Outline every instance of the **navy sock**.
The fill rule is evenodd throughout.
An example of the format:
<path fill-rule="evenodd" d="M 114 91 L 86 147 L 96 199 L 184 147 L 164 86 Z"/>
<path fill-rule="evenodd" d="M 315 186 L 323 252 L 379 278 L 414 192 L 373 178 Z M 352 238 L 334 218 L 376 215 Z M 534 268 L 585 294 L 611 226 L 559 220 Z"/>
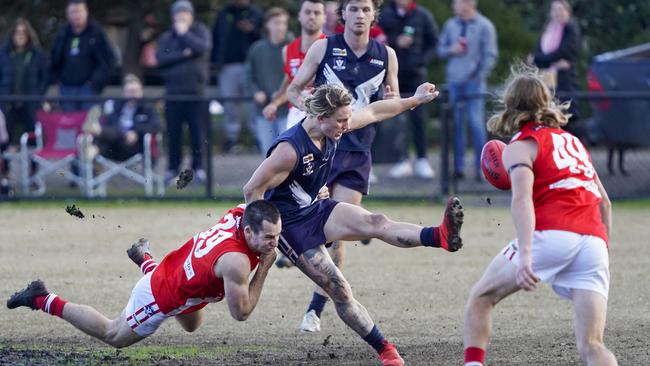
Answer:
<path fill-rule="evenodd" d="M 420 240 L 423 246 L 434 247 L 440 247 L 439 240 L 436 240 L 438 228 L 436 227 L 426 227 L 424 228 L 423 228 L 420 234 Z"/>
<path fill-rule="evenodd" d="M 368 335 L 363 338 L 369 345 L 375 349 L 377 353 L 382 352 L 385 346 L 384 341 L 385 340 L 383 335 L 376 325 L 374 325 L 371 331 Z"/>
<path fill-rule="evenodd" d="M 317 316 L 320 318 L 323 310 L 328 299 L 328 297 L 321 295 L 314 291 L 311 302 L 309 305 L 307 312 L 311 311 L 309 310 L 314 310 Z"/>

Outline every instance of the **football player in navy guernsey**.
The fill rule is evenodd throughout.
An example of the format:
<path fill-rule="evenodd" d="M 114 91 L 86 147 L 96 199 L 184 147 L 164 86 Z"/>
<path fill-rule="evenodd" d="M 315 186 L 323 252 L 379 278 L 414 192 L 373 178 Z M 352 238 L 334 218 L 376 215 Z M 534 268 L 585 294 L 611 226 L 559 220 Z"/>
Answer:
<path fill-rule="evenodd" d="M 313 79 L 315 86 L 326 84 L 336 85 L 346 88 L 353 97 L 352 110 L 356 111 L 381 98 L 387 99 L 399 96 L 397 55 L 394 50 L 370 38 L 370 29 L 377 18 L 382 0 L 344 0 L 339 2 L 339 19 L 344 25 L 344 32 L 315 42 L 306 54 L 305 59 L 288 90 L 289 100 L 299 108 L 304 109 L 302 89 Z M 371 148 L 376 132 L 374 125 L 369 125 L 343 136 L 340 142 L 327 183 L 332 198 L 337 201 L 360 205 L 363 195 L 368 195 L 372 161 L 371 156 Z M 319 288 L 315 288 L 311 302 L 300 326 L 301 331 L 315 332 L 320 330 L 320 316 L 327 300 L 326 294 Z M 337 267 L 342 268 L 345 253 L 343 243 L 336 241 L 330 247 L 329 252 Z"/>
<path fill-rule="evenodd" d="M 400 248 L 409 248 L 422 246 L 437 247 L 456 252 L 462 245 L 460 234 L 463 218 L 462 206 L 457 198 L 451 198 L 448 202 L 442 224 L 437 227 L 424 227 L 413 224 L 393 221 L 383 214 L 374 214 L 359 206 L 319 197 L 319 192 L 327 183 L 339 142 L 344 134 L 392 117 L 408 109 L 433 100 L 438 94 L 433 84 L 423 83 L 412 97 L 383 100 L 372 103 L 356 111 L 352 111 L 353 98 L 348 90 L 336 85 L 328 84 L 318 87 L 303 102 L 308 116 L 301 122 L 280 135 L 268 152 L 267 156 L 244 187 L 246 202 L 264 198 L 275 204 L 279 209 L 283 224 L 278 247 L 296 266 L 331 298 L 341 319 L 375 349 L 383 365 L 404 365 L 403 361 L 394 345 L 386 340 L 365 309 L 353 296 L 351 287 L 325 248 L 325 244 L 339 240 L 359 240 L 367 238 L 376 238 Z"/>

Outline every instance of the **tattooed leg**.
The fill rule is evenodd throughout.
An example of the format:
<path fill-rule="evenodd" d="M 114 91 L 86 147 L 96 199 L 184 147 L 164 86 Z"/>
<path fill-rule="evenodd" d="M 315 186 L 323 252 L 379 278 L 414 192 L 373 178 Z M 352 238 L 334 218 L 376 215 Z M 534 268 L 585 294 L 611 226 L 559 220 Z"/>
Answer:
<path fill-rule="evenodd" d="M 353 298 L 351 287 L 341 272 L 336 266 L 322 244 L 321 246 L 308 250 L 301 255 L 297 261 L 296 266 L 319 286 L 324 290 L 334 303 L 339 316 L 345 323 L 362 337 L 368 335 L 373 328 L 374 324 L 367 311 L 362 305 Z"/>

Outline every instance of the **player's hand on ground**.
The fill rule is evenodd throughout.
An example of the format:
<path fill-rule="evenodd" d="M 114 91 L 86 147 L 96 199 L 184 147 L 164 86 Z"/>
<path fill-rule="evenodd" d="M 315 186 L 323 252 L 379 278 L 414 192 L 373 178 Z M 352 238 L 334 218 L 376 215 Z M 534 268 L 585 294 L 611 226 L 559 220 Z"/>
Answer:
<path fill-rule="evenodd" d="M 261 111 L 265 119 L 269 121 L 273 121 L 276 119 L 277 107 L 271 103 L 264 107 L 265 108 Z"/>
<path fill-rule="evenodd" d="M 384 90 L 383 98 L 384 100 L 389 99 L 395 99 L 399 97 L 399 96 L 396 92 L 391 89 L 390 85 L 386 85 L 385 89 Z"/>
<path fill-rule="evenodd" d="M 318 193 L 318 199 L 326 199 L 330 198 L 330 195 L 329 190 L 327 186 L 325 186 L 321 188 Z"/>
<path fill-rule="evenodd" d="M 422 104 L 427 103 L 433 100 L 439 95 L 439 91 L 436 89 L 435 85 L 427 82 L 425 82 L 418 87 L 414 95 L 418 103 L 418 104 Z"/>
<path fill-rule="evenodd" d="M 536 289 L 536 283 L 540 281 L 533 271 L 532 266 L 532 255 L 529 254 L 527 255 L 520 253 L 520 258 L 516 274 L 516 282 L 519 287 L 526 291 L 532 291 Z"/>

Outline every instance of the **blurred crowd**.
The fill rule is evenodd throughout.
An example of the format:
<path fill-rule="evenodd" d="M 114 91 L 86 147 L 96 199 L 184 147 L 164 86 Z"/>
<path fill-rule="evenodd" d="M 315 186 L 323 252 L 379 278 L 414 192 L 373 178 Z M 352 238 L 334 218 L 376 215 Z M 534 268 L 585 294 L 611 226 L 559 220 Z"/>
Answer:
<path fill-rule="evenodd" d="M 210 116 L 206 98 L 211 81 L 211 70 L 215 70 L 218 95 L 227 99 L 223 101 L 223 153 L 233 152 L 240 148 L 242 129 L 247 129 L 256 137 L 258 150 L 264 155 L 274 139 L 291 123 L 291 107 L 282 96 L 289 76 L 297 70 L 286 49 L 297 35 L 316 39 L 342 32 L 344 27 L 338 22 L 338 1 L 302 0 L 297 17 L 300 27 L 297 34 L 289 30 L 289 10 L 277 7 L 261 10 L 249 0 L 230 0 L 216 16 L 211 29 L 195 17 L 193 4 L 186 0 L 174 1 L 170 9 L 171 27 L 163 32 L 150 32 L 143 42 L 140 63 L 158 69 L 167 95 L 197 97 L 165 102 L 163 119 L 155 106 L 138 101 L 143 97 L 143 82 L 135 75 L 126 75 L 123 81 L 123 101 L 102 105 L 97 112 L 96 101 L 62 101 L 58 107 L 63 111 L 88 111 L 89 123 L 84 130 L 94 135 L 99 153 L 111 159 L 124 160 L 141 151 L 144 133 L 165 133 L 168 161 L 165 179 L 171 180 L 178 175 L 182 159 L 184 125 L 188 128 L 193 170 L 199 181 L 205 180 L 206 129 Z M 465 178 L 465 130 L 469 129 L 475 153 L 473 171 L 479 180 L 479 155 L 486 138 L 483 95 L 488 77 L 498 58 L 497 36 L 494 24 L 477 10 L 477 0 L 452 0 L 454 16 L 446 21 L 440 31 L 431 12 L 413 0 L 389 0 L 384 5 L 369 35 L 395 49 L 399 65 L 399 86 L 402 94 L 411 94 L 427 77 L 428 66 L 437 60 L 446 62 L 446 80 L 434 80 L 438 84 L 446 83 L 454 110 L 455 130 L 455 174 L 457 179 Z M 42 49 L 37 34 L 28 19 L 17 18 L 0 49 L 0 95 L 44 95 L 51 85 L 57 85 L 60 97 L 100 96 L 106 87 L 117 60 L 115 49 L 100 24 L 92 19 L 86 0 L 69 0 L 65 11 L 67 24 L 60 29 L 49 53 Z M 548 21 L 528 61 L 543 70 L 557 91 L 572 91 L 575 87 L 574 65 L 579 45 L 579 29 L 571 19 L 571 5 L 563 0 L 553 0 L 551 4 Z M 399 162 L 388 172 L 391 178 L 400 178 L 415 175 L 424 179 L 433 179 L 434 171 L 427 158 L 427 123 L 429 119 L 424 107 L 408 112 L 409 123 L 401 125 L 411 137 L 402 144 Z M 43 103 L 32 101 L 13 101 L 0 104 L 0 146 L 3 152 L 17 144 L 20 133 L 34 130 L 36 110 L 43 108 Z M 3 185 L 7 184 L 8 164 L 4 162 L 0 176 Z M 143 23 L 148 30 L 156 21 L 145 17 Z M 415 159 L 409 156 L 411 142 L 414 147 Z"/>

